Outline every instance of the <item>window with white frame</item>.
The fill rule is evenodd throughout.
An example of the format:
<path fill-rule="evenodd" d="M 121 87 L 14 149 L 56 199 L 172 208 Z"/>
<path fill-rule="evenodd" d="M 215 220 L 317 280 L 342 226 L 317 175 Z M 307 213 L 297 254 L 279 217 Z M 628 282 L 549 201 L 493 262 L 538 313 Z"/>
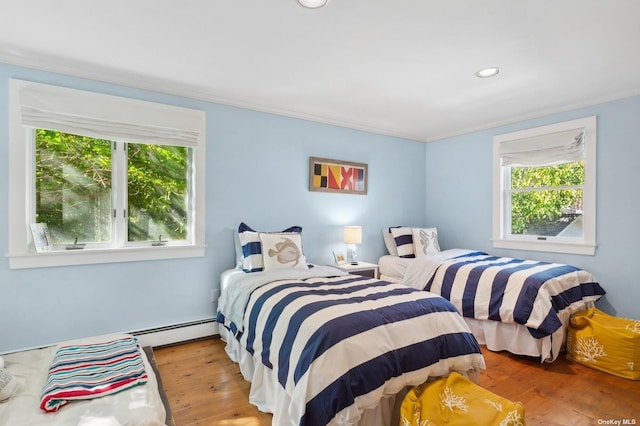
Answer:
<path fill-rule="evenodd" d="M 579 119 L 502 135 L 494 136 L 493 143 L 493 244 L 496 248 L 516 249 L 594 255 L 596 245 L 596 176 L 596 116 Z"/>
<path fill-rule="evenodd" d="M 10 228 L 9 249 L 10 267 L 16 268 L 204 256 L 204 145 L 205 114 L 201 111 L 18 80 L 10 80 Z M 34 223 L 46 224 L 48 231 L 45 251 L 36 249 L 31 228 Z"/>

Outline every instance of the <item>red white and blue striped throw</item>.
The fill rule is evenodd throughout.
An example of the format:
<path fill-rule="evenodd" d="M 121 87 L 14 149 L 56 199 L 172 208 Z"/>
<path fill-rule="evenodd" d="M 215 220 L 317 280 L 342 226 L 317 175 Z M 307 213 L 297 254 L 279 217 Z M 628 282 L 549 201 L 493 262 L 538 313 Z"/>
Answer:
<path fill-rule="evenodd" d="M 73 400 L 90 399 L 104 396 L 146 383 L 148 378 L 136 337 L 130 336 L 106 342 L 82 345 L 63 346 L 58 349 L 50 367 L 47 381 L 42 391 L 40 408 L 47 412 L 54 412 Z"/>

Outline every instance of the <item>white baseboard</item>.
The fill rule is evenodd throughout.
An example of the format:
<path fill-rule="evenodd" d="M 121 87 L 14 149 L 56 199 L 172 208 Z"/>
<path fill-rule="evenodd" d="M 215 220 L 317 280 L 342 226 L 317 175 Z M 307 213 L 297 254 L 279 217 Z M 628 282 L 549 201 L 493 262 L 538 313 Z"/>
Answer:
<path fill-rule="evenodd" d="M 212 318 L 180 324 L 130 332 L 137 337 L 141 346 L 148 346 L 155 347 L 172 344 L 219 334 L 218 323 Z"/>

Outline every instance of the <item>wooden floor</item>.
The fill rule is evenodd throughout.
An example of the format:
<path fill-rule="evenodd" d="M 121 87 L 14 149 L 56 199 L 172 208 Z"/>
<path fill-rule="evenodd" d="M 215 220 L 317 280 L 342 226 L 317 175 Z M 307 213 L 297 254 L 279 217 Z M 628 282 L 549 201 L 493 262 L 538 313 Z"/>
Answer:
<path fill-rule="evenodd" d="M 640 424 L 640 382 L 623 379 L 585 367 L 569 361 L 562 355 L 552 364 L 540 364 L 539 360 L 502 353 L 495 353 L 482 349 L 488 369 L 480 374 L 479 385 L 508 399 L 523 402 L 527 425 L 561 425 L 566 426 L 616 424 Z M 224 350 L 224 342 L 215 337 L 179 345 L 153 349 L 154 353 L 172 411 L 177 426 L 202 425 L 225 426 L 258 426 L 271 424 L 271 415 L 259 412 L 256 408 L 248 403 L 249 385 L 242 377 L 236 364 L 230 361 Z"/>

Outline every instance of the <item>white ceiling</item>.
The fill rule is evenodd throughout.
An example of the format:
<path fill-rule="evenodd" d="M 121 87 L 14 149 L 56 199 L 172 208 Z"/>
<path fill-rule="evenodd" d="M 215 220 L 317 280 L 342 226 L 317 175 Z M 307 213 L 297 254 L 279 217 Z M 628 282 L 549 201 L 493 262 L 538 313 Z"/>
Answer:
<path fill-rule="evenodd" d="M 640 94 L 640 0 L 331 0 L 321 9 L 305 9 L 294 0 L 0 0 L 0 62 L 25 66 L 227 104 L 417 140 L 429 141 L 619 98 Z M 473 73 L 486 66 L 499 66 L 503 72 L 492 79 L 478 79 Z"/>

